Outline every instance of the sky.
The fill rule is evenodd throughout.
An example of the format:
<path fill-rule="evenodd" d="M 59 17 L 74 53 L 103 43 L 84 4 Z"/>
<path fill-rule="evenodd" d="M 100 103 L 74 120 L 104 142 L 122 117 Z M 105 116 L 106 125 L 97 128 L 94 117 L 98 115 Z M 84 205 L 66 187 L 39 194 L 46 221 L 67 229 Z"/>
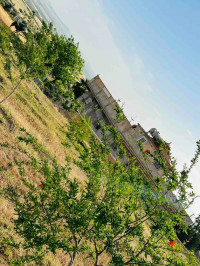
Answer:
<path fill-rule="evenodd" d="M 170 0 L 164 1 L 156 0 L 152 1 L 144 0 L 50 0 L 56 12 L 69 29 L 77 42 L 85 60 L 90 67 L 89 79 L 99 74 L 104 83 L 115 99 L 119 99 L 125 103 L 124 107 L 125 113 L 129 119 L 134 119 L 134 123 L 140 123 L 147 132 L 151 128 L 157 128 L 164 140 L 171 143 L 172 152 L 178 163 L 178 169 L 182 169 L 184 163 L 189 163 L 195 151 L 197 141 L 200 137 L 200 55 L 199 51 L 200 45 L 200 0 Z M 196 194 L 200 195 L 200 162 L 191 172 L 190 178 Z M 200 197 L 198 197 L 189 209 L 188 214 L 196 216 L 200 213 Z"/>

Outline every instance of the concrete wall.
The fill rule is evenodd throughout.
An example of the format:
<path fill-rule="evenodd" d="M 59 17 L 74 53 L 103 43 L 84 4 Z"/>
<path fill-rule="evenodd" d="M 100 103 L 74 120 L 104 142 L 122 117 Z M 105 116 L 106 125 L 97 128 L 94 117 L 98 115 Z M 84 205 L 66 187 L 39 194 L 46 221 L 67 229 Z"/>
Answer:
<path fill-rule="evenodd" d="M 116 122 L 116 112 L 114 109 L 117 103 L 116 102 L 100 78 L 97 76 L 88 82 L 88 86 L 90 90 L 82 95 L 79 100 L 85 104 L 86 116 L 91 117 L 94 132 L 101 138 L 102 136 L 101 131 L 98 127 L 99 120 L 103 124 L 108 124 L 115 126 L 121 134 L 124 140 L 126 147 L 132 155 L 132 156 L 136 157 L 138 163 L 142 168 L 145 172 L 146 176 L 152 180 L 153 180 L 152 176 L 163 175 L 162 171 L 157 169 L 156 168 L 150 159 L 144 162 L 140 152 L 138 144 L 138 140 L 145 135 L 146 140 L 148 140 L 144 144 L 144 149 L 148 148 L 149 150 L 153 150 L 153 146 L 149 140 L 150 137 L 147 135 L 143 128 L 139 125 L 134 128 L 127 119 L 119 123 Z M 115 155 L 115 151 L 113 149 L 112 154 Z M 112 140 L 110 143 L 112 147 Z"/>

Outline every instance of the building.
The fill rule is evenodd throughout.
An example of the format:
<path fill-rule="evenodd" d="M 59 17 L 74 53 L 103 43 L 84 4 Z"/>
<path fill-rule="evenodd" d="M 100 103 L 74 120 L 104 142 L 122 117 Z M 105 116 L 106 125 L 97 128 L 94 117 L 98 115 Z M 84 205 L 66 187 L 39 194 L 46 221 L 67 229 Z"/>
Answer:
<path fill-rule="evenodd" d="M 131 124 L 125 116 L 122 121 L 118 122 L 116 118 L 117 116 L 116 108 L 118 104 L 112 96 L 98 75 L 87 83 L 88 87 L 88 91 L 85 92 L 77 99 L 85 105 L 85 110 L 86 116 L 91 118 L 93 132 L 98 136 L 100 140 L 102 137 L 102 132 L 99 124 L 100 120 L 102 125 L 111 125 L 116 127 L 123 138 L 125 148 L 131 156 L 135 157 L 137 162 L 146 178 L 150 179 L 153 185 L 156 185 L 154 177 L 163 178 L 163 171 L 160 166 L 153 158 L 149 158 L 144 162 L 143 157 L 139 148 L 139 142 L 142 144 L 144 149 L 148 149 L 153 153 L 159 150 L 158 140 L 162 140 L 159 133 L 155 128 L 150 129 L 147 133 L 140 124 L 131 125 Z M 180 207 L 174 194 L 170 192 L 167 195 L 167 197 L 176 209 L 179 209 Z M 170 168 L 170 156 L 167 154 L 170 149 L 170 145 L 166 142 L 166 149 L 161 153 L 164 158 Z M 115 146 L 111 138 L 109 139 L 111 150 L 112 155 L 115 159 L 116 155 Z M 191 219 L 187 216 L 187 224 L 192 223 Z M 126 158 L 122 158 L 120 159 L 126 161 Z"/>

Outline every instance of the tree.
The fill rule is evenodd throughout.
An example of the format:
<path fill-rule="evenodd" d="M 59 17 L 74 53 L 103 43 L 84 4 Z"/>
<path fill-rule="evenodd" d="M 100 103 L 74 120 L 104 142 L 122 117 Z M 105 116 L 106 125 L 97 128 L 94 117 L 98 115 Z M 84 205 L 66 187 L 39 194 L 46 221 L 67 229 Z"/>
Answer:
<path fill-rule="evenodd" d="M 80 160 L 77 164 L 89 175 L 88 187 L 88 191 L 95 191 L 99 195 L 92 198 L 92 202 L 98 206 L 95 215 L 96 219 L 93 221 L 94 225 L 87 230 L 89 240 L 93 243 L 95 258 L 95 265 L 97 265 L 99 257 L 103 252 L 111 253 L 113 265 L 128 265 L 144 263 L 146 260 L 140 257 L 144 252 L 146 257 L 150 256 L 155 264 L 162 261 L 170 259 L 162 255 L 162 251 L 167 248 L 163 243 L 163 239 L 176 238 L 174 227 L 177 223 L 185 227 L 183 219 L 184 211 L 174 211 L 172 205 L 166 197 L 166 192 L 163 194 L 163 182 L 161 179 L 155 190 L 147 179 L 146 181 L 140 170 L 135 164 L 134 160 L 127 155 L 128 163 L 126 166 L 120 162 L 121 149 L 123 151 L 122 139 L 116 129 L 106 125 L 105 130 L 110 132 L 115 143 L 118 156 L 116 163 L 114 164 L 108 161 L 106 157 L 102 157 L 108 149 L 108 142 L 105 133 L 103 139 L 105 144 L 99 144 L 95 138 L 91 138 L 89 142 L 90 149 L 86 147 L 81 151 Z M 165 165 L 166 180 L 169 184 L 167 192 L 171 190 L 190 186 L 190 183 L 180 183 L 181 177 L 174 169 L 167 169 Z M 143 227 L 146 221 L 150 221 L 151 225 L 151 233 L 150 237 L 144 236 L 144 231 Z M 73 139 L 79 138 L 78 135 L 79 130 L 73 126 L 74 133 L 74 137 L 70 136 Z M 185 197 L 182 196 L 188 193 L 184 190 L 180 195 L 183 205 Z M 131 243 L 138 241 L 138 249 L 132 248 Z M 93 183 L 95 183 L 95 189 L 91 189 Z M 174 257 L 174 259 L 178 264 L 179 259 Z M 182 252 L 177 249 L 176 252 Z"/>
<path fill-rule="evenodd" d="M 18 89 L 24 79 L 36 78 L 37 77 L 42 78 L 50 71 L 48 63 L 51 61 L 51 56 L 47 57 L 47 53 L 48 39 L 52 32 L 52 25 L 48 26 L 44 23 L 41 29 L 40 43 L 38 43 L 37 35 L 31 31 L 27 31 L 29 32 L 25 34 L 26 41 L 22 42 L 17 35 L 13 34 L 9 34 L 10 45 L 11 43 L 12 50 L 7 52 L 7 63 L 10 76 L 13 86 L 13 91 L 6 97 L 0 101 L 1 104 L 11 97 L 14 92 Z M 13 66 L 19 70 L 20 77 L 17 85 L 14 85 L 14 82 L 12 74 L 12 70 Z M 7 36 L 8 38 L 8 33 Z"/>
<path fill-rule="evenodd" d="M 11 35 L 10 31 L 7 27 L 3 26 L 0 23 L 0 50 L 2 54 L 3 52 L 3 55 L 6 51 L 10 51 L 11 50 L 10 35 Z"/>
<path fill-rule="evenodd" d="M 21 236 L 24 242 L 13 244 L 13 240 L 7 240 L 11 246 L 23 249 L 30 252 L 28 254 L 34 253 L 34 255 L 28 255 L 16 258 L 10 263 L 25 263 L 38 259 L 38 253 L 40 259 L 50 251 L 55 253 L 57 249 L 62 249 L 64 253 L 70 254 L 71 260 L 69 265 L 72 265 L 78 251 L 87 249 L 87 245 L 83 246 L 80 242 L 76 235 L 81 225 L 81 221 L 85 222 L 84 206 L 84 202 L 78 199 L 79 185 L 76 180 L 70 180 L 68 176 L 70 171 L 69 160 L 64 167 L 58 165 L 56 161 L 52 159 L 48 162 L 44 160 L 39 161 L 24 150 L 20 148 L 12 147 L 8 144 L 3 143 L 0 147 L 15 149 L 27 156 L 25 161 L 20 161 L 16 160 L 7 166 L 9 167 L 17 166 L 22 179 L 22 185 L 19 189 L 9 186 L 4 190 L 5 197 L 15 204 L 15 212 L 18 213 L 18 218 L 14 222 L 15 229 L 19 236 Z M 19 140 L 29 145 L 31 144 L 37 152 L 41 152 L 42 150 L 36 139 L 23 129 L 22 132 L 25 132 L 25 137 L 20 135 Z M 36 186 L 30 182 L 25 178 L 26 174 L 25 167 L 29 166 L 35 173 L 39 173 L 41 177 L 41 183 Z M 23 189 L 27 190 L 23 197 L 21 194 Z M 6 168 L 0 170 L 6 172 Z"/>
<path fill-rule="evenodd" d="M 1 38 L 3 38 L 6 43 L 9 39 L 12 49 L 12 54 L 8 50 L 7 56 L 10 72 L 12 74 L 11 69 L 13 65 L 19 70 L 20 76 L 17 85 L 13 85 L 13 91 L 4 99 L 0 101 L 0 104 L 4 102 L 17 90 L 24 79 L 30 79 L 39 78 L 43 81 L 47 76 L 51 76 L 58 95 L 59 94 L 66 99 L 70 98 L 73 102 L 73 92 L 71 87 L 77 80 L 81 73 L 84 62 L 78 49 L 78 45 L 74 43 L 74 39 L 71 37 L 67 39 L 65 36 L 60 36 L 55 32 L 51 23 L 48 26 L 44 21 L 41 28 L 35 31 L 29 29 L 27 33 L 24 33 L 25 41 L 22 42 L 18 36 L 14 34 L 9 34 L 4 31 L 4 35 L 1 34 Z M 11 81 L 13 81 L 12 75 L 10 75 Z"/>
<path fill-rule="evenodd" d="M 134 158 L 130 158 L 127 153 L 128 166 L 120 161 L 120 152 L 123 148 L 122 139 L 114 127 L 105 127 L 104 143 L 99 142 L 93 135 L 86 120 L 82 119 L 80 121 L 73 121 L 67 133 L 67 137 L 79 152 L 79 158 L 74 162 L 85 171 L 88 177 L 84 186 L 80 185 L 77 179 L 71 180 L 68 175 L 70 170 L 69 165 L 65 167 L 61 166 L 54 160 L 39 161 L 24 150 L 20 150 L 27 155 L 27 160 L 11 162 L 8 167 L 18 166 L 24 184 L 26 193 L 20 193 L 13 187 L 9 187 L 4 190 L 4 195 L 14 203 L 17 216 L 14 222 L 16 231 L 24 240 L 23 247 L 27 249 L 35 249 L 39 252 L 54 252 L 58 249 L 62 249 L 64 253 L 69 254 L 71 258 L 70 265 L 74 263 L 77 253 L 83 253 L 92 257 L 94 265 L 98 265 L 100 255 L 106 252 L 109 256 L 111 265 L 138 265 L 142 264 L 151 265 L 167 263 L 165 265 L 194 265 L 194 257 L 186 252 L 190 262 L 184 262 L 177 254 L 185 253 L 182 248 L 176 245 L 176 249 L 168 247 L 168 241 L 176 238 L 174 227 L 178 224 L 185 226 L 183 219 L 183 212 L 169 211 L 173 206 L 163 193 L 163 187 L 159 184 L 155 189 L 143 175 L 140 169 L 136 166 Z M 106 131 L 110 131 L 118 151 L 118 158 L 114 164 L 108 158 L 110 150 L 106 136 Z M 26 166 L 32 167 L 33 171 L 41 174 L 41 183 L 36 186 L 26 179 Z M 37 141 L 23 129 L 25 136 L 18 139 L 32 146 L 39 152 L 42 148 L 37 145 Z M 168 181 L 173 180 L 173 189 L 183 185 L 177 177 L 177 171 L 174 177 L 174 169 L 168 176 Z M 148 220 L 149 234 L 144 234 L 144 227 Z M 10 147 L 5 143 L 0 146 Z M 7 169 L 1 169 L 6 173 Z"/>
<path fill-rule="evenodd" d="M 195 222 L 191 225 L 188 228 L 186 232 L 185 232 L 179 228 L 177 228 L 177 234 L 179 238 L 189 250 L 193 250 L 197 256 L 199 256 L 200 246 L 200 214 L 195 220 Z"/>
<path fill-rule="evenodd" d="M 189 227 L 188 234 L 190 239 L 188 243 L 186 243 L 186 247 L 191 250 L 194 250 L 199 256 L 200 246 L 200 214 L 195 220 L 194 224 L 193 224 Z"/>
<path fill-rule="evenodd" d="M 84 60 L 81 57 L 81 56 L 80 52 L 78 48 L 78 44 L 74 44 L 74 39 L 72 36 L 68 39 L 64 36 L 59 36 L 58 34 L 54 34 L 52 40 L 52 46 L 54 54 L 56 50 L 57 57 L 54 64 L 52 70 L 51 74 L 54 79 L 54 81 L 60 80 L 65 87 L 70 88 L 72 84 L 75 84 L 78 80 L 84 64 Z"/>

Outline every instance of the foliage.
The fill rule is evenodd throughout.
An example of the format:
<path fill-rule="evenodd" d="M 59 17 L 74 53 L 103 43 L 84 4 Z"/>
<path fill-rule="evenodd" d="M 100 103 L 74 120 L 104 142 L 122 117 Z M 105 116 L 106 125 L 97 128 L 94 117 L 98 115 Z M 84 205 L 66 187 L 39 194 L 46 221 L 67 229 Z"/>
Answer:
<path fill-rule="evenodd" d="M 193 250 L 198 254 L 199 254 L 200 248 L 200 214 L 195 220 L 195 222 L 191 225 L 188 227 L 187 232 L 183 232 L 179 227 L 177 230 L 179 239 L 182 241 L 189 250 Z"/>
<path fill-rule="evenodd" d="M 124 116 L 123 105 L 121 107 L 119 104 L 120 100 L 118 100 L 118 104 L 117 102 L 113 109 L 116 111 L 116 117 L 115 121 L 118 123 L 119 123 L 127 118 L 126 117 L 125 114 Z"/>
<path fill-rule="evenodd" d="M 51 40 L 52 30 L 53 26 L 51 24 L 48 26 L 44 23 L 39 32 L 34 33 L 30 29 L 25 35 L 26 41 L 22 42 L 17 35 L 12 35 L 11 41 L 13 45 L 16 58 L 15 64 L 20 71 L 20 75 L 22 79 L 29 78 L 33 78 L 40 77 L 42 80 L 51 69 L 51 65 L 53 61 L 52 57 L 48 50 L 49 44 Z"/>
<path fill-rule="evenodd" d="M 145 159 L 152 158 L 161 166 L 164 174 L 163 178 L 155 177 L 155 186 L 144 177 L 141 169 L 136 165 L 135 159 L 129 156 L 124 147 L 122 138 L 115 127 L 109 126 L 101 127 L 103 137 L 100 143 L 92 133 L 88 122 L 83 117 L 72 122 L 66 135 L 80 154 L 78 160 L 73 162 L 86 172 L 88 178 L 83 185 L 78 182 L 78 178 L 70 179 L 70 158 L 66 158 L 66 165 L 62 166 L 47 154 L 44 160 L 39 160 L 34 157 L 26 150 L 20 147 L 13 147 L 6 143 L 1 144 L 1 148 L 15 149 L 25 155 L 26 159 L 22 161 L 16 160 L 12 161 L 5 167 L 0 168 L 1 172 L 6 173 L 12 167 L 17 167 L 22 181 L 21 187 L 9 185 L 2 191 L 2 195 L 14 204 L 15 209 L 14 228 L 23 241 L 16 243 L 11 239 L 4 239 L 2 245 L 6 244 L 18 248 L 22 247 L 26 251 L 21 258 L 15 258 L 10 264 L 15 265 L 25 264 L 33 260 L 39 265 L 42 257 L 49 251 L 55 253 L 59 248 L 72 259 L 69 264 L 73 265 L 78 253 L 82 253 L 92 258 L 96 266 L 99 262 L 99 257 L 104 253 L 108 253 L 110 260 L 110 265 L 164 265 L 196 265 L 192 254 L 185 252 L 182 247 L 177 245 L 173 249 L 167 246 L 169 240 L 176 240 L 176 233 L 174 229 L 177 225 L 186 232 L 186 227 L 184 221 L 185 209 L 192 201 L 193 194 L 191 185 L 188 181 L 188 174 L 197 161 L 200 153 L 200 145 L 197 141 L 197 150 L 190 166 L 179 173 L 176 169 L 176 162 L 171 155 L 170 165 L 164 160 L 162 154 L 165 149 L 165 143 L 160 143 L 160 150 L 155 154 L 150 152 L 144 153 L 141 146 L 141 152 Z M 21 41 L 18 36 L 13 34 L 5 27 L 0 26 L 0 47 L 1 53 L 7 56 L 6 69 L 13 84 L 12 69 L 18 67 L 20 74 L 18 85 L 13 85 L 14 91 L 19 87 L 21 81 L 25 79 L 40 78 L 53 97 L 62 101 L 64 107 L 77 109 L 79 105 L 75 98 L 74 92 L 78 94 L 85 89 L 84 84 L 77 82 L 84 63 L 79 52 L 78 46 L 72 37 L 68 38 L 58 35 L 54 30 L 52 24 L 43 23 L 41 29 L 24 33 L 25 41 Z M 43 148 L 31 134 L 22 129 L 18 140 L 26 144 L 27 150 L 31 145 L 35 151 L 45 154 Z M 200 247 L 195 234 L 199 229 L 199 220 L 193 227 L 189 228 L 193 240 L 187 244 L 195 250 Z M 42 178 L 38 185 L 32 183 L 27 176 L 27 167 Z M 109 160 L 110 150 L 110 137 L 115 144 L 117 157 L 114 163 Z M 118 104 L 115 106 L 116 116 L 116 122 L 124 121 L 123 107 Z M 168 197 L 168 193 L 178 191 L 177 199 L 180 207 L 178 211 Z M 185 254 L 190 259 L 188 263 L 181 258 L 180 254 Z M 150 232 L 144 232 L 148 223 Z"/>
<path fill-rule="evenodd" d="M 160 178 L 155 177 L 156 182 L 158 186 L 162 188 L 165 192 L 166 195 L 170 192 L 176 191 L 177 195 L 177 202 L 179 202 L 180 206 L 180 208 L 185 209 L 192 203 L 195 197 L 194 193 L 193 192 L 191 183 L 188 180 L 188 175 L 194 165 L 192 162 L 188 169 L 190 170 L 186 171 L 180 171 L 182 172 L 177 171 L 176 166 L 177 164 L 175 159 L 172 155 L 169 149 L 164 141 L 160 141 L 159 144 L 159 149 L 157 152 L 153 153 L 149 151 L 145 154 L 143 152 L 143 146 L 139 142 L 140 151 L 144 154 L 144 158 L 147 159 L 147 157 L 151 157 L 154 161 L 158 163 L 161 168 L 163 172 L 163 176 L 162 179 Z M 165 160 L 163 154 L 167 152 L 169 158 L 169 162 Z"/>
<path fill-rule="evenodd" d="M 76 83 L 73 87 L 73 89 L 75 97 L 76 98 L 80 97 L 82 94 L 88 90 L 87 80 L 82 79 Z"/>
<path fill-rule="evenodd" d="M 3 27 L 0 23 L 0 49 L 1 53 L 3 53 L 8 50 L 11 50 L 10 35 L 11 34 L 8 28 L 4 26 Z"/>
<path fill-rule="evenodd" d="M 104 133 L 103 144 L 97 140 L 92 133 L 87 121 L 81 118 L 71 123 L 67 136 L 81 156 L 73 162 L 87 173 L 88 178 L 85 182 L 84 186 L 75 179 L 69 179 L 70 165 L 70 159 L 68 158 L 65 166 L 60 166 L 54 159 L 38 160 L 24 150 L 19 151 L 27 155 L 27 160 L 11 162 L 8 167 L 0 169 L 5 172 L 10 167 L 18 167 L 23 183 L 21 189 L 9 186 L 3 190 L 4 196 L 14 203 L 16 215 L 14 222 L 16 231 L 25 240 L 21 244 L 24 248 L 36 250 L 39 254 L 60 249 L 71 257 L 70 265 L 73 265 L 77 253 L 82 253 L 94 259 L 94 265 L 98 265 L 100 255 L 104 253 L 110 254 L 110 265 L 138 265 L 142 264 L 151 265 L 160 265 L 164 263 L 171 265 L 194 265 L 193 256 L 188 253 L 186 255 L 192 260 L 188 263 L 176 255 L 184 252 L 181 246 L 176 245 L 175 249 L 167 247 L 169 239 L 176 239 L 174 227 L 178 224 L 184 227 L 182 212 L 177 212 L 164 194 L 162 186 L 158 185 L 155 189 L 152 185 L 142 174 L 141 170 L 136 165 L 134 158 L 129 158 L 124 149 L 124 154 L 127 158 L 128 164 L 121 163 L 120 152 L 123 148 L 122 140 L 117 133 L 116 129 L 108 126 L 103 129 Z M 118 153 L 118 158 L 114 164 L 108 159 L 110 152 L 109 143 L 106 137 L 106 131 L 110 131 Z M 41 174 L 41 183 L 37 185 L 31 183 L 26 176 L 26 167 L 31 167 L 32 171 Z M 36 139 L 23 129 L 22 133 L 26 136 L 20 136 L 18 140 L 30 145 L 36 145 L 37 150 L 42 148 L 36 144 Z M 181 183 L 177 179 L 177 172 L 170 172 L 167 177 L 169 182 L 176 179 L 172 187 L 176 189 Z M 145 233 L 145 226 L 147 222 L 150 229 L 149 234 Z M 9 144 L 5 143 L 0 145 L 10 149 Z M 168 253 L 163 252 L 167 249 Z"/>
<path fill-rule="evenodd" d="M 193 250 L 199 252 L 200 250 L 200 214 L 195 220 L 195 221 L 189 228 L 188 233 L 189 237 L 189 241 L 186 243 L 186 247 L 191 250 Z"/>
<path fill-rule="evenodd" d="M 82 72 L 82 68 L 84 64 L 84 60 L 82 58 L 77 44 L 75 44 L 73 37 L 67 38 L 64 36 L 59 36 L 54 30 L 52 22 L 48 26 L 44 21 L 42 25 L 39 29 L 29 29 L 24 35 L 25 41 L 21 40 L 18 35 L 12 33 L 1 25 L 0 39 L 1 41 L 0 49 L 6 56 L 7 61 L 9 64 L 10 73 L 12 74 L 12 66 L 17 67 L 20 73 L 20 79 L 18 83 L 19 85 L 13 86 L 14 90 L 9 97 L 16 91 L 16 87 L 20 85 L 21 81 L 25 79 L 29 79 L 38 78 L 46 84 L 42 84 L 48 86 L 54 90 L 49 91 L 58 99 L 59 97 L 63 99 L 66 107 L 70 107 L 78 108 L 78 104 L 75 100 L 72 86 L 76 83 L 79 78 L 79 76 Z M 13 80 L 11 75 L 10 79 Z"/>
<path fill-rule="evenodd" d="M 67 86 L 68 88 L 77 81 L 80 73 L 81 73 L 84 61 L 81 57 L 80 51 L 78 49 L 78 44 L 74 44 L 74 38 L 72 37 L 68 38 L 68 39 L 64 36 L 59 36 L 58 34 L 54 34 L 52 37 L 52 50 L 54 54 L 56 50 L 56 54 L 57 54 L 55 62 L 53 66 L 52 73 L 51 72 L 52 76 L 55 80 L 59 80 L 63 83 L 62 84 Z"/>

